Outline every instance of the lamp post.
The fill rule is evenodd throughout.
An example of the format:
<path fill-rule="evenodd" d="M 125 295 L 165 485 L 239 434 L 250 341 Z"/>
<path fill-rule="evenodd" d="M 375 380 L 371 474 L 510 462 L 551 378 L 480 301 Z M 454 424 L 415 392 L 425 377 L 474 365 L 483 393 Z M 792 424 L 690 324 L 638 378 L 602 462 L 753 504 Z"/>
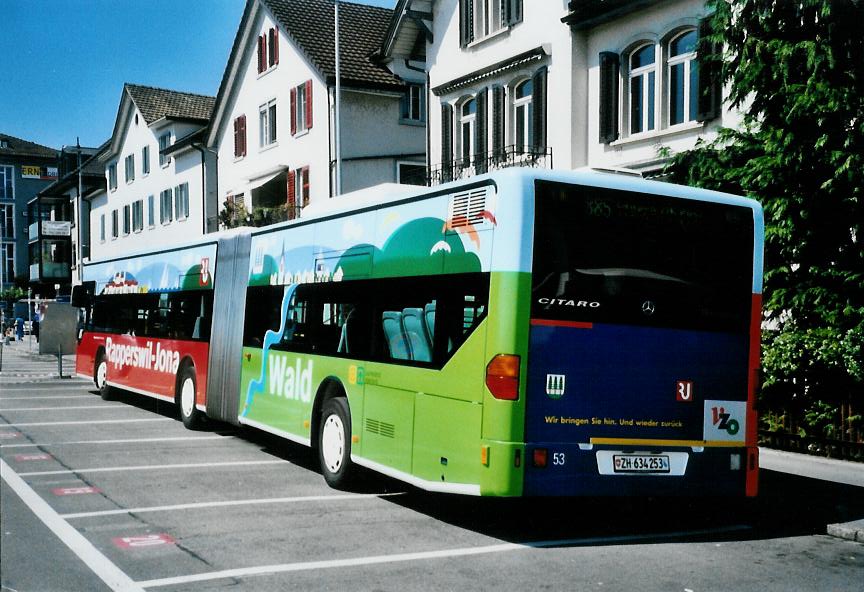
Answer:
<path fill-rule="evenodd" d="M 341 195 L 341 156 L 340 133 L 340 96 L 341 92 L 340 71 L 339 40 L 339 0 L 334 0 L 334 24 L 335 34 L 334 38 L 335 46 L 335 109 L 334 113 L 335 123 L 334 129 L 335 137 L 335 153 L 336 158 L 335 173 L 335 196 Z"/>

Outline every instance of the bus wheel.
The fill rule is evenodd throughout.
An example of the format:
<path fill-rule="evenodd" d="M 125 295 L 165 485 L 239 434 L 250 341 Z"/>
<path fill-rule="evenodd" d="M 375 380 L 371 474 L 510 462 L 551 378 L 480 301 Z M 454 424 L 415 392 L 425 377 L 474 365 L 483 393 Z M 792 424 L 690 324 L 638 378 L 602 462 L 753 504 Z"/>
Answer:
<path fill-rule="evenodd" d="M 113 393 L 112 387 L 107 384 L 108 361 L 104 354 L 101 354 L 97 360 L 94 376 L 94 381 L 99 391 L 100 395 L 103 400 L 111 400 Z"/>
<path fill-rule="evenodd" d="M 351 430 L 350 415 L 346 397 L 336 397 L 328 400 L 324 404 L 318 437 L 318 454 L 322 473 L 328 485 L 334 488 L 343 489 L 347 487 L 350 482 L 352 472 L 352 463 L 350 458 L 351 442 Z"/>
<path fill-rule="evenodd" d="M 192 430 L 198 429 L 202 426 L 204 418 L 204 414 L 196 408 L 196 381 L 194 367 L 190 366 L 186 366 L 180 375 L 178 383 L 177 403 L 180 410 L 181 418 L 186 428 Z"/>

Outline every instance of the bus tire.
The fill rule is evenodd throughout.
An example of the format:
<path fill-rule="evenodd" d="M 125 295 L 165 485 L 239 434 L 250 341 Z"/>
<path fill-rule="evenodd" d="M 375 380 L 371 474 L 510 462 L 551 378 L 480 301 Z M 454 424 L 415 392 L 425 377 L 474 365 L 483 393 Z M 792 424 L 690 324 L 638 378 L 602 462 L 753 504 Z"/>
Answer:
<path fill-rule="evenodd" d="M 353 473 L 353 464 L 351 460 L 351 422 L 349 409 L 346 397 L 335 397 L 329 399 L 324 403 L 318 436 L 317 449 L 321 470 L 325 480 L 329 486 L 338 489 L 346 489 L 350 483 Z"/>
<path fill-rule="evenodd" d="M 102 399 L 107 401 L 113 399 L 113 388 L 107 384 L 108 359 L 103 352 L 98 355 L 94 371 L 94 381 L 97 388 Z"/>
<path fill-rule="evenodd" d="M 193 365 L 186 365 L 178 376 L 176 400 L 179 409 L 182 422 L 187 429 L 196 430 L 202 427 L 204 420 L 204 414 L 196 408 L 196 404 L 197 382 Z"/>

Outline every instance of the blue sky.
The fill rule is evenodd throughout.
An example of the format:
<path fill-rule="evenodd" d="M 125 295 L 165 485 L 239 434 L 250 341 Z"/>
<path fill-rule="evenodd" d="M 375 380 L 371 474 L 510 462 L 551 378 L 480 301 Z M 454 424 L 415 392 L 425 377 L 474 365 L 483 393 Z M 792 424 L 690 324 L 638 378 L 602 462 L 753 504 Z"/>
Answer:
<path fill-rule="evenodd" d="M 123 85 L 127 82 L 211 95 L 216 94 L 245 4 L 244 0 L 3 0 L 0 25 L 0 89 L 0 132 L 58 149 L 63 145 L 74 145 L 78 136 L 83 146 L 98 146 L 111 136 Z M 393 8 L 396 0 L 362 0 L 362 3 Z"/>

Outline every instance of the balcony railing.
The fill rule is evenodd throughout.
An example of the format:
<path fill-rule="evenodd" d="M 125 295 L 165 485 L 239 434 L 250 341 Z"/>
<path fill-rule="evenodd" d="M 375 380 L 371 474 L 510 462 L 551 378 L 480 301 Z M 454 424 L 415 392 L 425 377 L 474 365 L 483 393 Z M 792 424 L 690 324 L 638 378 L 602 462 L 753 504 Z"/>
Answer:
<path fill-rule="evenodd" d="M 552 149 L 548 148 L 540 150 L 515 146 L 508 146 L 504 150 L 477 155 L 469 159 L 461 158 L 449 162 L 437 164 L 426 170 L 423 179 L 418 177 L 424 173 L 403 177 L 402 182 L 422 185 L 433 186 L 456 180 L 464 179 L 496 170 L 515 167 L 525 167 L 547 169 L 552 169 Z"/>

